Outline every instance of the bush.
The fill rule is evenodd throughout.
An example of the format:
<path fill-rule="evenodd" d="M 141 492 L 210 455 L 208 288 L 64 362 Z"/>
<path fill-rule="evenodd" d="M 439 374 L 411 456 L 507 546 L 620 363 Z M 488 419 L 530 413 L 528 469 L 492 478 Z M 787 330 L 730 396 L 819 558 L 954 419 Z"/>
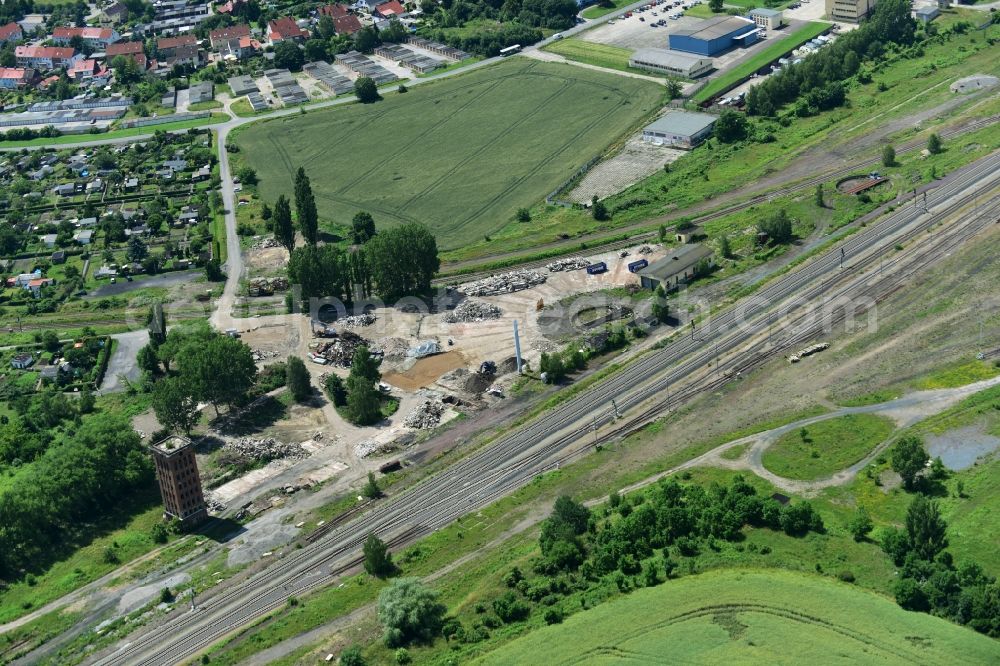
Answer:
<path fill-rule="evenodd" d="M 563 613 L 557 609 L 550 608 L 545 611 L 543 618 L 547 625 L 560 624 L 563 620 Z"/>
<path fill-rule="evenodd" d="M 397 664 L 403 665 L 411 663 L 412 658 L 407 649 L 405 648 L 399 648 L 394 652 L 394 657 Z"/>
<path fill-rule="evenodd" d="M 154 543 L 161 544 L 166 543 L 168 539 L 168 533 L 166 527 L 161 523 L 156 523 L 151 527 L 150 535 Z"/>
<path fill-rule="evenodd" d="M 378 595 L 378 616 L 384 630 L 384 640 L 389 647 L 400 647 L 412 642 L 429 642 L 443 630 L 446 607 L 438 601 L 437 594 L 423 585 L 420 581 L 414 578 L 403 578 L 394 581 Z"/>
<path fill-rule="evenodd" d="M 530 613 L 530 606 L 516 597 L 513 592 L 508 592 L 497 599 L 493 601 L 493 609 L 496 614 L 503 622 L 508 624 L 526 619 Z"/>
<path fill-rule="evenodd" d="M 838 579 L 844 582 L 851 583 L 855 583 L 855 577 L 852 571 L 846 570 L 838 572 L 837 577 Z"/>
<path fill-rule="evenodd" d="M 339 662 L 340 666 L 366 666 L 366 661 L 362 655 L 360 647 L 356 646 L 350 646 L 342 651 L 339 658 Z"/>

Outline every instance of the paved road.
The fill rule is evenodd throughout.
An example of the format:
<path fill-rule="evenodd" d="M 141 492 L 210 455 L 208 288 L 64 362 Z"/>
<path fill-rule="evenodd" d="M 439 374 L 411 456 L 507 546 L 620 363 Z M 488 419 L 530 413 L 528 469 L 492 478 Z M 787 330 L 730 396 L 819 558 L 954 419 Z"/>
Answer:
<path fill-rule="evenodd" d="M 331 582 L 330 576 L 357 562 L 359 546 L 369 533 L 376 532 L 394 544 L 430 533 L 516 489 L 571 450 L 586 448 L 591 423 L 599 429 L 613 423 L 612 398 L 625 419 L 648 408 L 651 397 L 660 410 L 664 399 L 697 385 L 700 391 L 724 381 L 720 360 L 725 358 L 725 371 L 735 372 L 765 358 L 772 312 L 795 319 L 795 328 L 785 331 L 770 353 L 780 353 L 781 347 L 808 340 L 822 322 L 822 313 L 809 311 L 806 305 L 836 296 L 863 296 L 882 282 L 881 273 L 865 272 L 887 255 L 890 275 L 914 254 L 893 252 L 894 245 L 911 242 L 935 249 L 949 238 L 943 230 L 932 237 L 925 232 L 933 225 L 950 220 L 979 194 L 991 191 L 1000 183 L 1000 151 L 947 178 L 928 197 L 929 214 L 914 206 L 904 206 L 886 219 L 848 238 L 842 245 L 766 285 L 753 296 L 716 315 L 697 335 L 676 337 L 667 348 L 644 357 L 536 419 L 326 535 L 301 550 L 290 550 L 271 567 L 215 596 L 195 612 L 175 613 L 166 623 L 120 644 L 115 652 L 95 659 L 98 664 L 162 664 L 183 662 L 224 635 L 283 605 L 290 595 L 300 595 Z M 963 225 L 983 224 L 981 217 L 966 216 Z"/>
<path fill-rule="evenodd" d="M 102 393 L 121 392 L 127 387 L 121 380 L 122 375 L 130 382 L 135 382 L 140 378 L 141 372 L 136 363 L 136 357 L 139 350 L 149 342 L 149 335 L 146 329 L 111 335 L 118 342 L 110 360 L 100 389 Z"/>

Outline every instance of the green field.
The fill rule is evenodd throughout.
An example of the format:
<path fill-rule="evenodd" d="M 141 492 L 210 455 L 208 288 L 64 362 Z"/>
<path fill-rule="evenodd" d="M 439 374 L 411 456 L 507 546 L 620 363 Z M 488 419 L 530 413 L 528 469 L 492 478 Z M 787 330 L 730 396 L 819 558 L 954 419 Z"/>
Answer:
<path fill-rule="evenodd" d="M 531 207 L 658 106 L 662 93 L 656 84 L 559 64 L 517 58 L 403 93 L 389 93 L 382 102 L 312 112 L 252 124 L 236 136 L 245 158 L 258 171 L 263 199 L 273 201 L 281 193 L 291 194 L 293 173 L 302 165 L 310 176 L 322 219 L 346 223 L 358 210 L 370 211 L 379 226 L 419 220 L 431 227 L 443 249 L 459 247 L 482 238 L 509 222 L 519 207 Z"/>
<path fill-rule="evenodd" d="M 604 7 L 597 5 L 592 5 L 588 7 L 581 12 L 581 16 L 586 19 L 592 19 L 599 18 L 613 12 L 630 4 L 632 4 L 633 0 L 612 0 L 612 7 Z"/>
<path fill-rule="evenodd" d="M 819 422 L 784 434 L 764 452 L 762 462 L 769 471 L 787 478 L 811 480 L 824 477 L 846 468 L 859 461 L 892 433 L 894 426 L 891 420 L 884 417 L 868 414 L 852 414 Z"/>
<path fill-rule="evenodd" d="M 542 628 L 480 659 L 477 664 L 512 664 L 709 663 L 814 664 L 822 663 L 975 664 L 996 663 L 1000 658 L 1000 643 L 936 617 L 903 611 L 891 600 L 848 585 L 813 576 L 781 571 L 742 571 L 722 570 L 670 581 L 657 587 L 639 590 L 620 600 L 571 616 L 561 625 Z"/>
<path fill-rule="evenodd" d="M 802 44 L 825 32 L 830 27 L 828 23 L 810 22 L 800 29 L 768 45 L 749 59 L 740 63 L 716 78 L 694 95 L 693 100 L 700 103 L 736 85 L 739 81 Z"/>
<path fill-rule="evenodd" d="M 632 51 L 628 49 L 605 44 L 596 43 L 574 38 L 570 38 L 557 41 L 545 46 L 544 50 L 561 55 L 569 59 L 601 67 L 626 71 L 631 69 L 628 64 Z"/>

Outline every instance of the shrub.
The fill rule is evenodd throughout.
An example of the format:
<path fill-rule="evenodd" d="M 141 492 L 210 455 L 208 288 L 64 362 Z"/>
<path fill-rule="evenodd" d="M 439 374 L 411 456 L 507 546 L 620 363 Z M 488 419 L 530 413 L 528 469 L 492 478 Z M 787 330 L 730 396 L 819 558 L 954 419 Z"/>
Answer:
<path fill-rule="evenodd" d="M 549 625 L 558 624 L 562 622 L 563 618 L 562 612 L 557 609 L 550 608 L 545 611 L 543 617 L 544 621 Z"/>

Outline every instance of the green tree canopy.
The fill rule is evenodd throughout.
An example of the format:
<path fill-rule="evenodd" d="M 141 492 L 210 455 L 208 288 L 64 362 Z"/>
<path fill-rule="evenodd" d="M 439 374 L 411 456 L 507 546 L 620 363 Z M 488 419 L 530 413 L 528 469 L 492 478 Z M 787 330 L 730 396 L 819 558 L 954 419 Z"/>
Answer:
<path fill-rule="evenodd" d="M 297 219 L 300 231 L 308 244 L 316 245 L 318 237 L 318 215 L 310 181 L 303 168 L 301 166 L 296 173 L 294 186 L 295 192 L 295 204 Z"/>
<path fill-rule="evenodd" d="M 381 98 L 374 80 L 369 77 L 359 77 L 354 84 L 355 95 L 360 102 L 366 104 L 372 103 L 380 100 Z"/>
<path fill-rule="evenodd" d="M 446 607 L 438 599 L 437 594 L 425 586 L 416 578 L 402 578 L 394 581 L 378 595 L 378 616 L 383 628 L 385 643 L 392 648 L 415 642 L 429 643 L 441 632 Z"/>
<path fill-rule="evenodd" d="M 197 409 L 197 402 L 183 380 L 179 377 L 167 377 L 154 384 L 152 399 L 152 405 L 158 421 L 165 428 L 172 430 L 178 430 L 188 434 L 197 423 L 200 415 Z"/>
<path fill-rule="evenodd" d="M 303 361 L 297 356 L 292 355 L 288 357 L 286 364 L 286 384 L 294 400 L 300 403 L 309 399 L 312 394 L 312 387 L 310 383 L 310 375 Z"/>
<path fill-rule="evenodd" d="M 363 545 L 364 563 L 365 570 L 371 575 L 382 578 L 391 575 L 395 570 L 395 566 L 392 562 L 391 555 L 386 544 L 373 533 L 370 533 Z"/>
<path fill-rule="evenodd" d="M 893 470 L 900 475 L 905 488 L 910 489 L 914 487 L 918 474 L 924 469 L 929 458 L 924 448 L 923 441 L 915 435 L 905 435 L 893 447 L 891 455 L 891 465 Z"/>
<path fill-rule="evenodd" d="M 384 230 L 373 237 L 364 247 L 364 257 L 375 285 L 376 295 L 387 301 L 394 301 L 404 296 L 425 293 L 430 290 L 431 281 L 440 266 L 435 238 L 426 227 L 418 223 L 406 223 L 397 227 Z"/>
<path fill-rule="evenodd" d="M 215 335 L 206 341 L 197 339 L 187 342 L 180 351 L 177 358 L 180 376 L 184 386 L 195 399 L 211 403 L 218 414 L 218 406 L 223 405 L 234 407 L 241 404 L 256 379 L 257 370 L 250 348 L 238 339 L 222 335 Z"/>
<path fill-rule="evenodd" d="M 273 227 L 276 240 L 291 253 L 295 246 L 295 232 L 292 220 L 291 210 L 289 201 L 285 195 L 279 195 L 273 211 Z"/>

